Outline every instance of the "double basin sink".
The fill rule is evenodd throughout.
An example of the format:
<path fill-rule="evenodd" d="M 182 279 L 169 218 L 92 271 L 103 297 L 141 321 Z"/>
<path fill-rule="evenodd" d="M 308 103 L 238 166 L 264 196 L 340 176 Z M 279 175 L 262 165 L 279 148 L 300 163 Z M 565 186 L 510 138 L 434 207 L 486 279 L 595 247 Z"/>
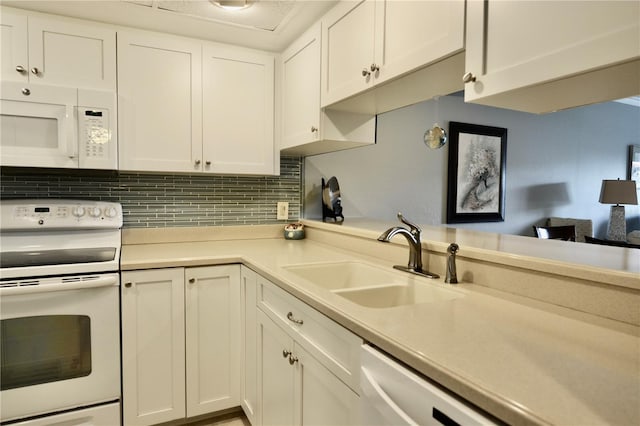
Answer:
<path fill-rule="evenodd" d="M 404 305 L 441 302 L 463 297 L 461 292 L 444 288 L 412 278 L 407 274 L 385 270 L 379 267 L 360 262 L 345 261 L 344 262 L 300 264 L 284 266 L 286 270 L 297 276 L 359 305 L 372 308 L 387 308 Z"/>

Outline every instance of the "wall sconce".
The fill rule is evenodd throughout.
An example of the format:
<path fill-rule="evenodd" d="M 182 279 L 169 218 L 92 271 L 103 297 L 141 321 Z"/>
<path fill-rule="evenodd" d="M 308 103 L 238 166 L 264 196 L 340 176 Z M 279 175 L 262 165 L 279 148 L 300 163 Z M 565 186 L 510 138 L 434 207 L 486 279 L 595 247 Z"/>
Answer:
<path fill-rule="evenodd" d="M 626 231 L 625 208 L 619 204 L 638 205 L 636 187 L 635 181 L 629 180 L 619 180 L 603 180 L 602 183 L 599 202 L 603 204 L 616 204 L 611 206 L 609 222 L 607 232 L 607 239 L 617 241 L 626 241 Z"/>

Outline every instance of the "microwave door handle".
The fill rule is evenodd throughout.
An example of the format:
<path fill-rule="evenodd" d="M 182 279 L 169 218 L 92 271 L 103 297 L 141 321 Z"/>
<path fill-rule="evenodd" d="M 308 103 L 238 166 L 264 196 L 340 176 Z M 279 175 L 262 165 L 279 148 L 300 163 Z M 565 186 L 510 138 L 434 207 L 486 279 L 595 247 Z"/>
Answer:
<path fill-rule="evenodd" d="M 78 152 L 78 133 L 80 129 L 78 125 L 79 121 L 79 115 L 78 108 L 71 105 L 66 105 L 66 113 L 67 119 L 65 122 L 66 126 L 67 154 L 69 159 L 73 160 L 77 163 L 79 163 Z"/>
<path fill-rule="evenodd" d="M 104 276 L 94 280 L 79 282 L 63 283 L 62 281 L 54 283 L 41 285 L 31 285 L 0 288 L 0 297 L 15 295 L 31 294 L 82 289 L 87 289 L 112 286 L 118 286 L 118 280 L 117 276 Z"/>

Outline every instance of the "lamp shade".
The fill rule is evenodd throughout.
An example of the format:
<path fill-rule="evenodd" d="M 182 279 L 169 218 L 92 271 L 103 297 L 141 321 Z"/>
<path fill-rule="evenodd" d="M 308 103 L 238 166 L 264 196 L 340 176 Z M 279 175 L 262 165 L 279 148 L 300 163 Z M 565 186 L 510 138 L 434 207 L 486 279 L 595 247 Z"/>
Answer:
<path fill-rule="evenodd" d="M 599 202 L 603 204 L 623 204 L 638 205 L 636 187 L 635 181 L 631 180 L 619 180 L 603 180 L 602 183 Z"/>

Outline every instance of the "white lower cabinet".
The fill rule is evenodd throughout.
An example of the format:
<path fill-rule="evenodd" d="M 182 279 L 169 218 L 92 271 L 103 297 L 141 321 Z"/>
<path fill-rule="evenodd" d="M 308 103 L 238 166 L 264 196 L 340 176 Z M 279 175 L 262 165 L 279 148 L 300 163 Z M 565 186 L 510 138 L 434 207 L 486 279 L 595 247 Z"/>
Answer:
<path fill-rule="evenodd" d="M 257 345 L 258 363 L 257 373 L 258 397 L 258 416 L 253 424 L 272 425 L 359 425 L 359 404 L 358 387 L 359 359 L 358 350 L 362 340 L 331 320 L 277 287 L 263 278 L 258 277 Z"/>
<path fill-rule="evenodd" d="M 125 425 L 149 425 L 209 413 L 240 405 L 240 264 L 206 267 L 158 269 L 122 272 L 122 285 L 123 421 Z"/>
<path fill-rule="evenodd" d="M 257 327 L 256 289 L 257 283 L 257 273 L 242 265 L 241 270 L 241 339 L 242 343 L 241 348 L 241 381 L 240 386 L 241 390 L 240 403 L 243 410 L 249 421 L 254 425 L 256 424 L 258 396 L 257 395 L 257 341 L 256 337 Z"/>

